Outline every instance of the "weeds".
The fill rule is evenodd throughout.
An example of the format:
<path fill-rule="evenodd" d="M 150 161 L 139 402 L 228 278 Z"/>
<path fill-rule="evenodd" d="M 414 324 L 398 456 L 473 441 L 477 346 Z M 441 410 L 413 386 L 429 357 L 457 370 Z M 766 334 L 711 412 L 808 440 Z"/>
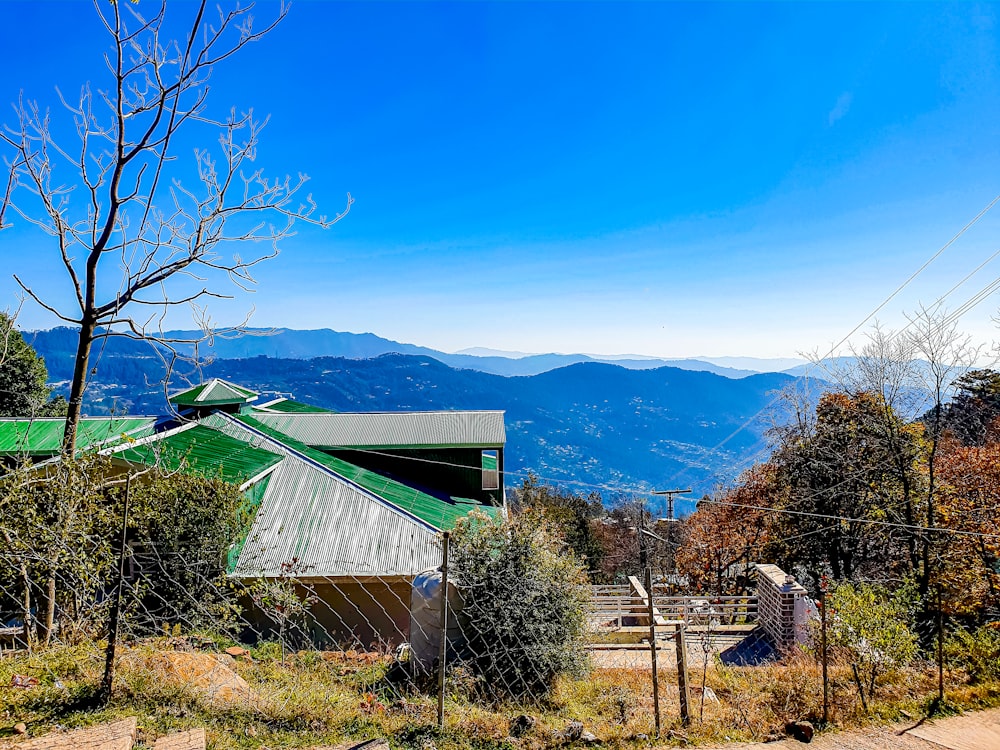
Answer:
<path fill-rule="evenodd" d="M 545 702 L 484 704 L 475 700 L 475 692 L 459 675 L 449 682 L 444 731 L 436 728 L 436 699 L 432 693 L 400 692 L 384 679 L 392 661 L 381 655 L 346 652 L 304 652 L 282 655 L 278 644 L 264 644 L 235 659 L 220 653 L 200 652 L 246 682 L 256 699 L 221 703 L 157 665 L 162 656 L 178 645 L 178 638 L 158 638 L 123 648 L 111 704 L 100 711 L 86 710 L 103 668 L 101 644 L 92 643 L 0 658 L 0 686 L 10 686 L 15 673 L 39 679 L 35 688 L 0 688 L 0 738 L 11 735 L 14 723 L 25 722 L 34 737 L 57 725 L 72 728 L 136 715 L 145 745 L 168 732 L 205 726 L 211 750 L 255 750 L 265 747 L 317 747 L 386 736 L 396 748 L 452 750 L 504 749 L 538 750 L 563 744 L 555 735 L 571 721 L 580 721 L 610 748 L 636 748 L 649 744 L 643 737 L 652 734 L 652 706 L 648 672 L 626 669 L 600 669 L 583 678 L 560 677 Z M 822 687 L 818 665 L 803 653 L 780 664 L 740 667 L 711 663 L 704 672 L 705 685 L 719 699 L 705 701 L 702 716 L 686 728 L 679 723 L 674 673 L 662 669 L 664 732 L 681 732 L 692 744 L 763 739 L 780 732 L 787 721 L 807 719 L 816 722 L 822 715 Z M 863 713 L 847 659 L 831 664 L 831 719 L 841 728 L 926 715 L 928 695 L 936 693 L 936 674 L 929 664 L 887 672 L 879 677 L 877 699 Z M 947 703 L 937 710 L 957 711 L 1000 704 L 1000 681 L 970 680 L 966 671 L 948 672 Z M 529 713 L 537 723 L 517 739 L 509 735 L 511 719 Z M 212 650 L 215 641 L 195 639 Z"/>

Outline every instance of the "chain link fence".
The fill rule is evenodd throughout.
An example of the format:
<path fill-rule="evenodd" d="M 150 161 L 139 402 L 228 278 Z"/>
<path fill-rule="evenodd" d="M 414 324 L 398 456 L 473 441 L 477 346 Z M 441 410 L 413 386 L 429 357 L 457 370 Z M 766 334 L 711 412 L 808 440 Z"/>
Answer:
<path fill-rule="evenodd" d="M 283 730 L 313 737 L 318 745 L 334 737 L 391 736 L 417 744 L 427 737 L 463 737 L 486 741 L 636 741 L 658 737 L 764 739 L 809 724 L 851 724 L 872 715 L 890 719 L 943 708 L 950 700 L 968 702 L 1000 680 L 998 612 L 948 613 L 941 592 L 894 603 L 859 585 L 823 591 L 817 600 L 775 566 L 760 566 L 757 589 L 738 596 L 695 593 L 648 569 L 615 585 L 590 586 L 576 563 L 548 543 L 530 522 L 481 519 L 441 538 L 441 566 L 417 576 L 315 576 L 289 559 L 278 576 L 256 580 L 227 577 L 220 565 L 205 565 L 204 550 L 160 542 L 133 529 L 126 491 L 108 509 L 115 536 L 45 537 L 48 548 L 12 542 L 15 524 L 21 539 L 27 519 L 3 519 L 7 542 L 0 551 L 0 715 L 45 726 L 80 709 L 109 705 L 145 712 L 152 728 L 201 722 L 273 741 Z"/>

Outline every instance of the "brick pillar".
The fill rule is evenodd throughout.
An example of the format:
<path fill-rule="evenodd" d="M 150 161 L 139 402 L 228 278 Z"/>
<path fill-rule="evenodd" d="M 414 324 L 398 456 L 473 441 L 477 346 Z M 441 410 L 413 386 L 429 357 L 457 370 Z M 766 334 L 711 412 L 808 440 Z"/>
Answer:
<path fill-rule="evenodd" d="M 772 639 L 777 649 L 782 652 L 789 650 L 796 643 L 796 600 L 807 596 L 806 590 L 789 575 L 775 565 L 763 564 L 756 566 L 758 575 L 758 619 L 761 626 Z"/>

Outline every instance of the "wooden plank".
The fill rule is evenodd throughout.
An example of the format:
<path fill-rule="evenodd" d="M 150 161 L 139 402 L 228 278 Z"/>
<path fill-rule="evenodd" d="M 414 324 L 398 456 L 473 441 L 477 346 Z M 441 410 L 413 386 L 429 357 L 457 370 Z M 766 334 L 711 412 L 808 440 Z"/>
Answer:
<path fill-rule="evenodd" d="M 154 750 L 205 750 L 206 744 L 205 728 L 198 728 L 192 730 L 170 734 L 160 737 L 155 741 Z"/>
<path fill-rule="evenodd" d="M 9 748 L 19 750 L 131 750 L 136 738 L 137 722 L 135 716 L 115 722 L 67 732 L 52 732 L 37 738 L 21 742 L 4 744 L 0 742 L 0 748 Z"/>
<path fill-rule="evenodd" d="M 644 587 L 636 576 L 629 576 L 628 579 L 630 585 L 638 598 L 644 603 L 647 608 L 649 607 L 649 596 Z M 653 614 L 654 621 L 657 626 L 666 626 L 667 620 L 661 616 L 657 608 L 653 607 Z M 649 624 L 649 616 L 644 614 L 645 624 Z M 643 614 L 637 617 L 643 617 Z"/>

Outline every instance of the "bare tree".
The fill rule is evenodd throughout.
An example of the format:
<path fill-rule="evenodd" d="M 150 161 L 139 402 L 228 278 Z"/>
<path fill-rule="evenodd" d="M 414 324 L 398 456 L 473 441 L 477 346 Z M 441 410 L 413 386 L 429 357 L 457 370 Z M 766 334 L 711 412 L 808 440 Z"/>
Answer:
<path fill-rule="evenodd" d="M 64 440 L 64 453 L 73 451 L 89 371 L 92 345 L 106 336 L 123 336 L 156 342 L 160 351 L 178 352 L 162 332 L 168 310 L 189 304 L 210 336 L 204 302 L 224 295 L 226 280 L 242 291 L 254 285 L 253 267 L 277 254 L 279 242 L 290 235 L 295 220 L 328 227 L 347 214 L 351 197 L 343 212 L 330 218 L 318 214 L 312 197 L 303 191 L 308 176 L 270 178 L 253 165 L 265 120 L 233 109 L 223 118 L 214 117 L 207 107 L 211 70 L 268 33 L 288 12 L 283 3 L 265 26 L 256 28 L 248 6 L 209 13 L 204 0 L 193 6 L 170 4 L 171 9 L 195 10 L 182 39 L 167 39 L 167 2 L 162 0 L 149 18 L 141 13 L 148 7 L 94 0 L 95 9 L 112 43 L 103 58 L 109 75 L 106 89 L 84 84 L 78 98 L 59 97 L 75 128 L 75 139 L 58 136 L 50 112 L 22 96 L 15 106 L 16 122 L 0 131 L 0 142 L 10 149 L 5 161 L 8 173 L 0 211 L 0 229 L 15 215 L 49 235 L 72 287 L 76 303 L 67 311 L 46 300 L 27 278 L 13 277 L 30 298 L 66 323 L 80 327 Z M 189 183 L 181 180 L 184 167 L 175 161 L 179 132 L 208 127 L 218 134 L 218 148 L 195 150 Z"/>
<path fill-rule="evenodd" d="M 916 369 L 917 376 L 932 405 L 923 418 L 928 433 L 926 500 L 923 520 L 929 530 L 937 524 L 937 458 L 942 436 L 945 401 L 953 395 L 956 389 L 956 381 L 974 365 L 982 353 L 982 348 L 973 344 L 971 337 L 958 331 L 957 317 L 942 310 L 921 308 L 911 316 L 905 334 L 916 356 L 925 361 Z M 918 577 L 919 593 L 927 601 L 933 576 L 932 550 L 940 540 L 932 538 L 931 532 L 925 532 L 921 547 L 921 573 Z"/>

